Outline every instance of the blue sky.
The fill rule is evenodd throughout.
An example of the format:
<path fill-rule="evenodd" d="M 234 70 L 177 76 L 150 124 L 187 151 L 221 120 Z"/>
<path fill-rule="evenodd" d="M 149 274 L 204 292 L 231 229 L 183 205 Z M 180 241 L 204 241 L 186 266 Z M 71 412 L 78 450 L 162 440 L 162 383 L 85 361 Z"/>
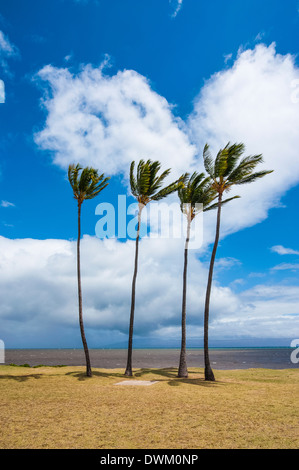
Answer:
<path fill-rule="evenodd" d="M 112 178 L 102 198 L 116 204 L 118 194 L 128 194 L 126 175 L 131 160 L 143 156 L 159 160 L 176 173 L 202 168 L 201 152 L 207 140 L 215 151 L 230 140 L 243 140 L 250 153 L 264 153 L 266 169 L 275 169 L 275 176 L 253 188 L 242 188 L 242 198 L 225 211 L 216 268 L 211 320 L 211 337 L 216 345 L 228 340 L 232 344 L 285 344 L 299 335 L 298 260 L 298 220 L 299 172 L 297 155 L 299 111 L 298 36 L 298 1 L 258 1 L 144 0 L 25 0 L 0 1 L 0 78 L 5 86 L 5 103 L 0 104 L 1 196 L 0 219 L 2 250 L 2 338 L 9 347 L 81 347 L 77 325 L 74 244 L 76 236 L 76 208 L 66 176 L 66 166 L 74 160 L 95 166 Z M 103 242 L 95 238 L 96 208 L 100 198 L 86 203 L 83 208 L 83 257 L 85 261 L 86 323 L 91 347 L 125 345 L 129 310 L 133 247 L 130 240 Z M 179 345 L 182 246 L 179 242 L 154 244 L 146 241 L 143 246 L 144 268 L 138 279 L 139 301 L 136 312 L 136 344 Z M 189 345 L 202 345 L 202 303 L 216 215 L 210 214 L 204 221 L 204 247 L 190 255 L 189 290 Z M 138 114 L 138 105 L 146 109 L 149 119 L 143 119 Z M 157 296 L 162 302 L 157 306 L 152 299 Z M 160 309 L 165 312 L 165 317 L 155 316 Z M 105 295 L 99 295 L 104 280 Z M 123 269 L 116 280 L 120 264 Z"/>

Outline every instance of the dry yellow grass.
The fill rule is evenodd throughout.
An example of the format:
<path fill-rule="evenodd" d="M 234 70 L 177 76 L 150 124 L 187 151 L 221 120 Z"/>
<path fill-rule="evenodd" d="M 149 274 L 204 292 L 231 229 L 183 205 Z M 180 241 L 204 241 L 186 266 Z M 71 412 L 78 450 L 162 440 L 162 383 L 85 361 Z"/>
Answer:
<path fill-rule="evenodd" d="M 189 379 L 177 379 L 175 369 L 142 369 L 135 372 L 135 378 L 160 381 L 150 387 L 114 386 L 118 381 L 125 380 L 122 370 L 93 369 L 94 375 L 91 379 L 84 377 L 84 367 L 66 367 L 58 368 L 48 367 L 32 368 L 0 366 L 0 417 L 1 421 L 0 448 L 64 448 L 68 449 L 81 448 L 114 449 L 135 448 L 149 449 L 254 448 L 299 448 L 298 421 L 299 412 L 298 398 L 299 370 L 270 370 L 258 369 L 227 371 L 216 371 L 216 383 L 208 383 L 203 380 L 203 371 L 199 369 L 190 369 Z"/>

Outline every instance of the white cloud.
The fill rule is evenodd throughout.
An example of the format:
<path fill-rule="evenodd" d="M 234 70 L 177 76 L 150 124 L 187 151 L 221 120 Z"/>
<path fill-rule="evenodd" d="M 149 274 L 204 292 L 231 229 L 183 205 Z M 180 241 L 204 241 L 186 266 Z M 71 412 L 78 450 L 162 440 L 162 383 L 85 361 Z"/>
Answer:
<path fill-rule="evenodd" d="M 295 255 L 299 255 L 299 251 L 297 250 L 292 249 L 283 247 L 282 245 L 276 245 L 271 248 L 271 252 L 272 251 L 281 255 L 290 255 L 294 254 Z"/>
<path fill-rule="evenodd" d="M 5 86 L 3 80 L 0 79 L 0 103 L 4 103 L 5 101 Z"/>
<path fill-rule="evenodd" d="M 1 53 L 5 55 L 10 56 L 15 54 L 15 47 L 11 44 L 9 40 L 4 34 L 1 30 L 0 33 L 0 49 Z"/>
<path fill-rule="evenodd" d="M 36 240 L 30 239 L 10 240 L 0 236 L 0 256 L 1 336 L 7 345 L 15 346 L 17 341 L 32 345 L 65 346 L 66 337 L 71 348 L 77 337 L 80 345 L 78 319 L 76 265 L 76 242 L 63 240 Z M 123 243 L 113 240 L 100 240 L 86 235 L 82 241 L 82 279 L 85 326 L 88 332 L 88 339 L 93 338 L 90 346 L 99 347 L 106 345 L 106 337 L 127 339 L 129 318 L 131 285 L 134 255 L 134 240 Z M 298 326 L 299 317 L 285 315 L 299 313 L 298 288 L 289 286 L 257 286 L 253 289 L 236 295 L 229 287 L 223 287 L 215 280 L 212 291 L 211 308 L 211 338 L 216 339 L 246 337 L 288 337 Z M 179 344 L 180 333 L 183 255 L 183 241 L 155 240 L 144 241 L 140 244 L 140 259 L 137 286 L 135 324 L 135 336 L 149 336 L 163 338 L 163 334 L 172 334 Z M 200 341 L 203 334 L 203 310 L 207 271 L 197 258 L 195 252 L 190 252 L 188 280 L 187 322 L 191 337 Z M 61 343 L 57 343 L 59 335 Z"/>
<path fill-rule="evenodd" d="M 239 296 L 240 306 L 240 311 L 234 311 L 232 315 L 228 313 L 216 319 L 212 328 L 213 333 L 217 338 L 223 331 L 223 338 L 228 337 L 240 337 L 242 330 L 245 336 L 254 338 L 288 338 L 292 337 L 294 331 L 298 331 L 299 323 L 299 318 L 297 315 L 299 311 L 298 286 L 281 285 L 258 285 L 251 289 L 243 291 Z"/>
<path fill-rule="evenodd" d="M 7 58 L 16 57 L 17 57 L 19 53 L 18 50 L 15 45 L 12 44 L 7 36 L 0 30 L 0 66 L 2 70 L 6 75 L 11 76 L 11 73 L 7 62 Z"/>
<path fill-rule="evenodd" d="M 68 62 L 72 59 L 73 55 L 74 54 L 68 54 L 70 55 L 66 55 L 64 58 L 65 61 Z"/>
<path fill-rule="evenodd" d="M 183 4 L 183 0 L 169 0 L 172 5 L 174 9 L 174 10 L 171 16 L 174 18 L 175 18 L 181 9 Z"/>
<path fill-rule="evenodd" d="M 278 265 L 277 265 L 271 269 L 275 271 L 286 270 L 290 270 L 295 271 L 299 269 L 299 263 L 282 263 Z"/>
<path fill-rule="evenodd" d="M 87 65 L 76 77 L 66 69 L 59 69 L 48 65 L 39 72 L 39 77 L 49 83 L 52 95 L 45 98 L 43 103 L 48 113 L 45 129 L 35 136 L 36 141 L 42 149 L 53 151 L 55 163 L 65 168 L 72 162 L 79 162 L 84 165 L 91 164 L 109 174 L 127 173 L 131 161 L 146 158 L 162 161 L 163 166 L 174 168 L 177 175 L 181 174 L 191 164 L 195 150 L 181 129 L 184 123 L 173 117 L 169 103 L 162 97 L 152 90 L 147 79 L 133 70 L 124 70 L 111 77 L 104 74 L 103 67 L 95 68 Z"/>
<path fill-rule="evenodd" d="M 0 237 L 0 293 L 2 300 L 1 312 L 2 338 L 7 342 L 7 336 L 17 338 L 24 330 L 24 323 L 28 328 L 28 335 L 35 334 L 38 328 L 44 335 L 48 328 L 66 330 L 77 327 L 78 322 L 76 266 L 76 242 L 61 240 L 11 240 Z M 82 280 L 85 324 L 88 329 L 98 331 L 98 345 L 102 342 L 103 331 L 114 331 L 127 336 L 129 316 L 131 284 L 135 243 L 131 241 L 121 243 L 115 240 L 101 240 L 85 236 L 82 241 Z M 181 266 L 183 255 L 183 245 L 178 252 L 179 241 L 172 244 L 165 240 L 161 242 L 155 241 L 141 243 L 135 330 L 137 335 L 154 331 L 158 326 L 179 321 L 179 312 L 180 294 L 174 281 L 181 272 Z M 197 296 L 192 307 L 193 314 L 197 316 L 199 308 L 197 290 L 194 285 L 193 289 Z M 168 268 L 161 274 L 160 262 Z"/>
<path fill-rule="evenodd" d="M 235 266 L 240 266 L 241 264 L 241 263 L 238 259 L 231 257 L 227 257 L 225 258 L 220 258 L 215 262 L 215 266 L 218 270 L 221 269 L 228 269 Z"/>
<path fill-rule="evenodd" d="M 1 203 L 1 207 L 6 207 L 4 208 L 9 207 L 15 207 L 15 204 L 12 203 L 8 201 L 4 200 L 2 200 Z"/>
<path fill-rule="evenodd" d="M 299 106 L 292 101 L 292 82 L 299 78 L 299 70 L 292 55 L 281 55 L 276 52 L 274 43 L 268 47 L 260 43 L 254 49 L 241 52 L 232 67 L 215 74 L 206 83 L 194 103 L 194 110 L 188 122 L 192 138 L 201 149 L 207 141 L 215 153 L 228 142 L 243 142 L 246 146 L 246 154 L 263 154 L 264 162 L 258 169 L 267 169 L 275 171 L 254 184 L 237 187 L 231 195 L 238 194 L 242 197 L 223 208 L 222 234 L 230 233 L 260 222 L 266 218 L 268 209 L 277 205 L 281 196 L 291 187 L 299 182 L 299 161 L 297 151 L 299 144 L 298 126 L 299 118 Z"/>
<path fill-rule="evenodd" d="M 226 65 L 231 59 L 232 59 L 233 55 L 234 54 L 230 53 L 228 54 L 224 54 L 224 61 Z"/>
<path fill-rule="evenodd" d="M 214 75 L 204 86 L 194 102 L 194 111 L 186 123 L 174 117 L 171 105 L 161 96 L 152 90 L 149 81 L 135 71 L 123 70 L 112 76 L 105 75 L 103 68 L 106 62 L 100 68 L 94 68 L 90 65 L 84 66 L 79 74 L 73 76 L 67 68 L 59 69 L 49 65 L 39 72 L 39 78 L 48 83 L 51 89 L 43 101 L 47 114 L 45 128 L 34 136 L 39 147 L 52 152 L 55 163 L 65 168 L 69 163 L 78 161 L 84 164 L 90 164 L 109 174 L 123 173 L 127 175 L 130 162 L 142 158 L 159 159 L 164 167 L 172 167 L 172 178 L 186 171 L 202 170 L 202 159 L 194 159 L 196 152 L 201 153 L 205 142 L 209 143 L 214 154 L 228 142 L 245 142 L 247 154 L 263 153 L 264 163 L 259 169 L 273 169 L 274 173 L 251 185 L 240 186 L 233 191 L 242 197 L 223 208 L 221 235 L 223 236 L 260 222 L 266 218 L 270 207 L 278 207 L 281 196 L 299 181 L 299 161 L 296 150 L 299 146 L 297 123 L 299 119 L 299 106 L 292 101 L 292 83 L 299 79 L 299 71 L 293 56 L 276 54 L 275 43 L 268 46 L 259 43 L 254 49 L 241 52 L 232 66 Z M 210 243 L 213 237 L 215 220 L 214 213 L 205 214 L 205 243 Z M 192 143 L 197 144 L 197 151 Z"/>
<path fill-rule="evenodd" d="M 265 32 L 260 32 L 256 35 L 255 40 L 255 42 L 259 42 L 264 38 L 265 34 Z"/>

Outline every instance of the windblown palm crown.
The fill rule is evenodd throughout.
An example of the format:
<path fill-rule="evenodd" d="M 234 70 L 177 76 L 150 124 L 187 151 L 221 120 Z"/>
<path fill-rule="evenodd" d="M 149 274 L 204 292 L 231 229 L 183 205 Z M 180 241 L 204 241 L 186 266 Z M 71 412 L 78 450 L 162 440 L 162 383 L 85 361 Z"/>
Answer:
<path fill-rule="evenodd" d="M 183 186 L 184 175 L 177 180 L 162 189 L 161 188 L 165 179 L 169 175 L 171 170 L 167 169 L 158 176 L 158 173 L 161 167 L 161 163 L 157 161 L 152 162 L 151 160 L 143 161 L 145 160 L 140 160 L 137 166 L 137 172 L 136 177 L 134 176 L 135 162 L 133 161 L 130 168 L 130 182 L 132 194 L 137 200 L 139 204 L 146 205 L 151 201 L 158 201 L 178 190 L 179 187 Z"/>
<path fill-rule="evenodd" d="M 263 162 L 263 158 L 261 154 L 252 156 L 248 156 L 244 158 L 239 162 L 239 160 L 246 148 L 243 143 L 230 145 L 229 142 L 225 147 L 218 152 L 214 162 L 211 156 L 208 144 L 205 145 L 203 155 L 205 169 L 212 179 L 212 187 L 217 193 L 222 195 L 224 191 L 229 191 L 232 186 L 250 183 L 272 172 L 273 171 L 263 171 L 252 173 L 257 165 Z"/>
<path fill-rule="evenodd" d="M 211 177 L 206 177 L 204 173 L 200 173 L 194 172 L 191 176 L 187 175 L 185 177 L 183 186 L 179 187 L 178 194 L 180 201 L 181 212 L 190 217 L 191 222 L 199 211 L 203 210 L 204 211 L 209 210 L 209 204 L 217 197 L 217 193 L 211 186 Z M 203 206 L 199 206 L 200 203 Z"/>
<path fill-rule="evenodd" d="M 108 184 L 109 177 L 104 178 L 104 174 L 98 175 L 98 171 L 91 167 L 87 167 L 82 170 L 79 164 L 75 165 L 69 165 L 68 172 L 68 178 L 74 193 L 74 198 L 78 200 L 78 204 L 82 204 L 85 199 L 92 199 L 98 195 Z M 80 178 L 79 176 L 80 170 L 81 171 Z"/>

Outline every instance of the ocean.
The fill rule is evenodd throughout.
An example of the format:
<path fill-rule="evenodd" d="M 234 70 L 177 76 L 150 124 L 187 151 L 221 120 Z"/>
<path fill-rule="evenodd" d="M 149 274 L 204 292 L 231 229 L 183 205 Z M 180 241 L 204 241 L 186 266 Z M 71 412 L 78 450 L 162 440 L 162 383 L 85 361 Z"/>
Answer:
<path fill-rule="evenodd" d="M 291 354 L 294 349 L 285 347 L 267 347 L 263 348 L 210 348 L 210 359 L 212 368 L 223 370 L 256 368 L 279 369 L 298 368 L 299 364 L 291 362 Z M 5 364 L 14 364 L 21 365 L 26 363 L 32 366 L 41 365 L 52 366 L 56 365 L 79 366 L 85 366 L 85 358 L 83 349 L 6 349 L 5 354 Z M 178 367 L 180 351 L 179 349 L 135 349 L 133 352 L 133 368 L 167 368 Z M 89 349 L 92 367 L 109 369 L 118 368 L 125 368 L 127 353 L 126 349 Z M 203 349 L 192 348 L 187 350 L 187 363 L 188 367 L 204 367 Z"/>

